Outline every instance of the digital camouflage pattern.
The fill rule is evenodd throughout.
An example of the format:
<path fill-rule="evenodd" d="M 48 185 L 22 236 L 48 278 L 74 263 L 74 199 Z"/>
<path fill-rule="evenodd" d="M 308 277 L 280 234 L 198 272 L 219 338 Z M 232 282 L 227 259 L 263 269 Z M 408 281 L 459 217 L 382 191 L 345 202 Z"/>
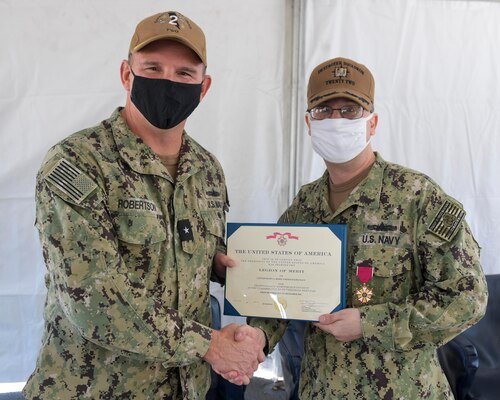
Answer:
<path fill-rule="evenodd" d="M 328 204 L 328 174 L 302 188 L 287 211 L 280 217 L 280 223 L 348 224 L 347 265 L 347 306 L 360 308 L 363 338 L 350 342 L 339 342 L 331 335 L 309 324 L 305 342 L 305 350 L 300 381 L 300 399 L 454 399 L 438 362 L 436 349 L 479 320 L 484 314 L 487 301 L 487 288 L 479 259 L 479 248 L 463 218 L 465 214 L 461 205 L 443 192 L 441 188 L 425 175 L 385 161 L 378 155 L 368 176 L 333 213 Z M 374 295 L 368 303 L 362 305 L 355 293 L 362 285 L 356 274 L 357 265 L 369 265 L 373 267 L 373 278 L 367 285 Z M 270 348 L 274 347 L 284 331 L 286 323 L 282 321 L 252 319 L 251 325 L 262 328 L 268 337 Z"/>
<path fill-rule="evenodd" d="M 217 160 L 184 132 L 175 184 L 160 160 L 144 142 L 130 131 L 117 109 L 108 120 L 95 127 L 81 131 L 60 142 L 49 151 L 38 174 L 36 192 L 36 220 L 47 268 L 46 283 L 48 291 L 44 315 L 46 323 L 42 346 L 35 369 L 23 391 L 28 399 L 204 399 L 210 383 L 210 366 L 200 358 L 207 352 L 211 338 L 209 284 L 215 251 L 223 249 L 225 219 L 228 203 L 223 172 Z"/>

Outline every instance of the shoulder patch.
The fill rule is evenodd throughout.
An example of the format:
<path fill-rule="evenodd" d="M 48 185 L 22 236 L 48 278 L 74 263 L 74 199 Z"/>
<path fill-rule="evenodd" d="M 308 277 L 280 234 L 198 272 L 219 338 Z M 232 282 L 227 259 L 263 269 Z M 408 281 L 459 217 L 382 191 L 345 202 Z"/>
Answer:
<path fill-rule="evenodd" d="M 67 195 L 76 203 L 79 204 L 87 197 L 88 197 L 97 186 L 89 177 L 76 167 L 65 159 L 61 159 L 56 164 L 49 172 L 46 176 L 45 179 L 50 182 Z"/>
<path fill-rule="evenodd" d="M 449 241 L 452 239 L 465 215 L 465 211 L 459 206 L 449 200 L 446 200 L 433 220 L 428 228 L 428 230 L 444 240 Z"/>

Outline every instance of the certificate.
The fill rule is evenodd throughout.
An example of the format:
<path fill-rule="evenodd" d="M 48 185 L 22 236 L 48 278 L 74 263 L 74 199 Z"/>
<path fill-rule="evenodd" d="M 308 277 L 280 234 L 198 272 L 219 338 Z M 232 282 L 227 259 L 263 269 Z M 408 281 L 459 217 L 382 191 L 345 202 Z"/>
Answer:
<path fill-rule="evenodd" d="M 347 225 L 251 224 L 227 223 L 227 254 L 236 261 L 237 265 L 232 268 L 227 268 L 224 305 L 224 314 L 229 315 L 314 321 L 318 321 L 320 315 L 345 308 L 346 243 L 347 233 Z"/>

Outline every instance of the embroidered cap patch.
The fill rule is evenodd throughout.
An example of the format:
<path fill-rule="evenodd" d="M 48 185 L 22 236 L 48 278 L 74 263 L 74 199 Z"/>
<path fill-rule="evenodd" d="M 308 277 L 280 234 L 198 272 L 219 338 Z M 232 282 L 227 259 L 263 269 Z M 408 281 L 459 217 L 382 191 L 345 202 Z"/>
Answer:
<path fill-rule="evenodd" d="M 462 208 L 448 200 L 442 205 L 442 206 L 428 228 L 429 231 L 447 241 L 451 240 L 456 232 L 461 222 L 465 216 L 465 212 Z"/>
<path fill-rule="evenodd" d="M 63 192 L 69 196 L 75 203 L 79 204 L 98 186 L 80 170 L 65 159 L 60 159 L 48 174 L 45 179 L 50 182 Z"/>

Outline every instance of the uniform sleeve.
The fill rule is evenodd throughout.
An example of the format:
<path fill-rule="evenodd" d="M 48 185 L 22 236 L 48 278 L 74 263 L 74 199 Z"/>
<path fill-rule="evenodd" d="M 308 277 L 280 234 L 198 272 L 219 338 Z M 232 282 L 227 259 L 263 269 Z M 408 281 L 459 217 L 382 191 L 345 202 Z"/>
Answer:
<path fill-rule="evenodd" d="M 217 163 L 221 176 L 223 177 L 222 182 L 223 180 L 224 190 L 223 200 L 224 206 L 223 205 L 224 213 L 224 217 L 223 224 L 220 226 L 224 227 L 223 232 L 221 232 L 217 241 L 216 250 L 216 254 L 220 252 L 220 253 L 227 254 L 227 249 L 226 244 L 224 240 L 225 236 L 225 227 L 226 223 L 225 216 L 229 209 L 229 199 L 227 191 L 227 187 L 225 185 L 225 179 L 224 174 L 222 168 L 218 162 Z M 212 264 L 212 269 L 210 279 L 212 281 L 218 283 L 223 286 L 225 285 L 225 276 L 221 276 L 217 275 L 214 267 L 215 265 L 215 260 Z"/>
<path fill-rule="evenodd" d="M 142 360 L 163 362 L 166 367 L 185 365 L 197 360 L 207 352 L 211 338 L 211 329 L 192 320 L 186 319 L 174 308 L 165 307 L 160 300 L 152 296 L 141 295 L 132 289 L 132 283 L 127 277 L 128 269 L 142 267 L 126 265 L 118 250 L 118 242 L 111 218 L 106 206 L 106 195 L 99 180 L 104 179 L 89 162 L 83 161 L 73 154 L 70 163 L 57 154 L 43 165 L 37 177 L 36 208 L 36 225 L 39 231 L 43 252 L 49 275 L 49 296 L 81 336 L 97 345 L 122 355 Z"/>
<path fill-rule="evenodd" d="M 415 288 L 414 292 L 397 304 L 387 303 L 373 305 L 360 308 L 364 339 L 371 345 L 378 346 L 391 350 L 405 351 L 419 348 L 427 345 L 440 346 L 480 320 L 485 312 L 488 294 L 486 282 L 480 263 L 480 249 L 464 219 L 465 213 L 461 205 L 455 200 L 445 195 L 438 189 L 434 188 L 430 195 L 424 197 L 418 212 L 418 218 L 415 229 L 414 258 L 414 270 Z"/>

